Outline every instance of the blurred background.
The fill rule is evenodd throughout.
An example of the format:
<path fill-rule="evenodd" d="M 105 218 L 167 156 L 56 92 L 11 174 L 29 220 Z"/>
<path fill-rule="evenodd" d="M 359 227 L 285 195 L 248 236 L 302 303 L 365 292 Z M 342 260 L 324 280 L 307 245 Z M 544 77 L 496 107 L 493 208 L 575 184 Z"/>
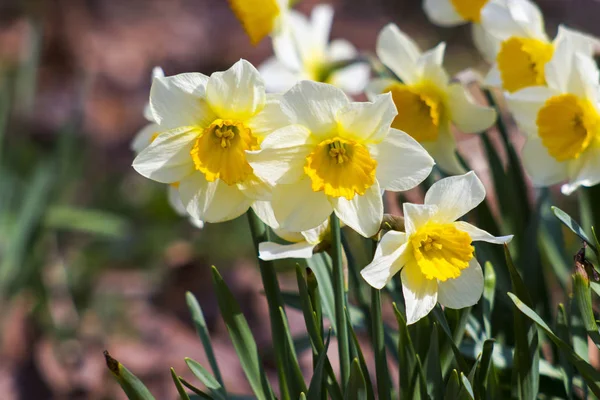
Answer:
<path fill-rule="evenodd" d="M 189 356 L 206 365 L 206 360 L 188 315 L 184 295 L 187 290 L 194 292 L 204 309 L 221 369 L 226 371 L 225 384 L 232 392 L 247 393 L 249 389 L 218 313 L 210 281 L 209 265 L 217 265 L 240 302 L 262 350 L 267 369 L 275 376 L 271 361 L 268 316 L 245 217 L 199 230 L 169 208 L 164 186 L 139 176 L 130 166 L 134 156 L 129 145 L 136 132 L 146 124 L 142 113 L 149 96 L 151 68 L 161 65 L 167 75 L 195 71 L 207 74 L 226 69 L 241 57 L 257 65 L 272 54 L 268 38 L 253 48 L 224 0 L 14 0 L 0 0 L 0 397 L 4 399 L 119 399 L 125 397 L 106 369 L 102 352 L 105 348 L 141 378 L 159 400 L 177 398 L 168 367 L 189 378 L 183 357 Z M 470 66 L 485 73 L 487 66 L 472 46 L 469 26 L 447 29 L 429 24 L 418 0 L 330 0 L 336 11 L 331 37 L 346 38 L 364 52 L 373 52 L 378 31 L 392 20 L 427 49 L 443 39 L 448 43 L 446 64 L 452 75 Z M 600 1 L 592 0 L 547 0 L 538 2 L 545 15 L 549 35 L 553 36 L 559 23 L 599 36 Z M 487 161 L 478 162 L 478 138 L 461 137 L 459 147 L 485 181 Z M 304 327 L 300 313 L 290 312 L 292 330 L 301 333 Z M 302 0 L 296 8 L 307 14 L 318 1 Z M 294 288 L 294 280 L 281 273 L 281 286 Z M 302 362 L 311 364 L 309 353 Z"/>

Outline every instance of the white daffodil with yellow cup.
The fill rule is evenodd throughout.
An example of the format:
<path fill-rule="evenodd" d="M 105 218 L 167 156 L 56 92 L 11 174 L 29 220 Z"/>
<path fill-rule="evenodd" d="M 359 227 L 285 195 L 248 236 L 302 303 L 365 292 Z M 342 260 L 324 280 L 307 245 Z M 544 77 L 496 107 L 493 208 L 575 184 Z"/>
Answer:
<path fill-rule="evenodd" d="M 351 61 L 359 55 L 356 49 L 348 40 L 339 39 L 329 42 L 329 38 L 333 16 L 333 8 L 329 5 L 316 5 L 312 11 L 310 18 L 294 10 L 289 11 L 287 33 L 273 37 L 273 45 L 275 56 L 270 58 L 258 68 L 265 81 L 267 92 L 284 92 L 301 80 L 310 80 L 329 83 L 342 89 L 349 94 L 357 94 L 363 91 L 369 79 L 370 69 L 366 63 L 355 63 L 345 66 L 340 64 Z"/>
<path fill-rule="evenodd" d="M 281 113 L 277 97 L 266 96 L 263 82 L 257 70 L 245 60 L 240 60 L 225 72 L 215 72 L 209 77 L 199 73 L 191 73 L 153 79 L 150 98 L 150 109 L 154 120 L 158 126 L 158 134 L 151 144 L 139 153 L 133 163 L 134 169 L 145 177 L 165 184 L 177 184 L 181 200 L 187 211 L 192 217 L 208 222 L 219 222 L 232 219 L 244 213 L 251 205 L 261 216 L 261 207 L 255 202 L 268 200 L 270 196 L 270 186 L 256 177 L 246 158 L 246 151 L 258 149 L 261 141 L 273 130 L 288 123 Z"/>
<path fill-rule="evenodd" d="M 486 78 L 486 84 L 499 87 L 509 92 L 514 92 L 523 88 L 533 86 L 546 85 L 545 65 L 552 59 L 556 50 L 565 39 L 569 43 L 571 52 L 581 52 L 590 56 L 598 40 L 560 25 L 556 38 L 552 42 L 548 37 L 545 31 L 543 16 L 536 4 L 528 0 L 491 0 L 482 11 L 481 16 L 482 25 L 492 39 L 491 44 L 482 50 L 484 57 L 493 65 Z"/>
<path fill-rule="evenodd" d="M 521 129 L 528 137 L 522 151 L 524 167 L 536 186 L 548 186 L 567 181 L 562 187 L 563 194 L 570 194 L 580 186 L 593 186 L 600 183 L 600 116 L 599 69 L 591 57 L 582 53 L 572 54 L 572 45 L 565 39 L 555 51 L 555 56 L 546 66 L 546 86 L 529 87 L 507 95 L 508 106 Z"/>
<path fill-rule="evenodd" d="M 493 108 L 478 105 L 464 86 L 457 82 L 451 83 L 448 75 L 442 65 L 446 45 L 442 43 L 432 49 L 422 53 L 414 41 L 393 24 L 388 24 L 379 34 L 376 51 L 380 61 L 396 75 L 396 79 L 382 78 L 376 79 L 369 84 L 367 91 L 370 96 L 386 92 L 390 92 L 398 110 L 398 114 L 391 125 L 409 134 L 427 149 L 441 169 L 450 174 L 459 174 L 465 172 L 456 155 L 456 144 L 451 129 L 452 124 L 465 133 L 479 133 L 485 131 L 495 123 L 496 113 Z"/>
<path fill-rule="evenodd" d="M 389 231 L 382 238 L 376 250 L 374 260 L 360 272 L 363 277 L 374 288 L 381 289 L 399 272 L 401 273 L 402 289 L 405 301 L 407 323 L 412 324 L 424 317 L 432 310 L 437 302 L 446 307 L 457 309 L 475 305 L 483 293 L 483 275 L 481 267 L 474 255 L 473 241 L 482 241 L 499 244 L 510 242 L 512 236 L 496 237 L 466 222 L 457 220 L 484 201 L 486 193 L 483 184 L 472 171 L 464 175 L 449 177 L 437 182 L 427 191 L 423 205 L 407 203 L 403 205 L 405 232 Z"/>
<path fill-rule="evenodd" d="M 281 111 L 290 119 L 292 124 L 274 132 L 262 142 L 260 150 L 248 151 L 248 159 L 257 176 L 274 185 L 272 203 L 275 216 L 283 229 L 299 232 L 316 228 L 334 211 L 341 221 L 362 235 L 368 237 L 375 235 L 379 230 L 383 213 L 382 190 L 401 191 L 413 188 L 425 179 L 431 171 L 434 161 L 418 143 L 404 132 L 389 128 L 397 112 L 391 97 L 387 94 L 375 97 L 372 102 L 351 102 L 342 90 L 328 84 L 302 81 L 281 97 Z"/>

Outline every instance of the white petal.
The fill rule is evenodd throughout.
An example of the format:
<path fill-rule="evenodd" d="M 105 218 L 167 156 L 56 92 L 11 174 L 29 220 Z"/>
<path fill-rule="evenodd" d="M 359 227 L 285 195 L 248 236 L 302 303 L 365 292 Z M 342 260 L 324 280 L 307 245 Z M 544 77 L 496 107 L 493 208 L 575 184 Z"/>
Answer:
<path fill-rule="evenodd" d="M 466 174 L 458 176 L 447 177 L 436 182 L 430 187 L 425 196 L 424 204 L 438 206 L 438 211 L 436 218 L 441 222 L 452 222 L 461 217 L 481 203 L 485 199 L 486 191 L 481 181 L 472 170 Z"/>
<path fill-rule="evenodd" d="M 437 301 L 438 291 L 438 284 L 435 279 L 429 280 L 422 274 L 416 263 L 408 263 L 402 270 L 401 274 L 402 282 L 402 288 L 405 301 L 407 324 L 412 324 L 424 317 L 434 308 Z"/>
<path fill-rule="evenodd" d="M 479 300 L 483 292 L 484 280 L 483 273 L 481 267 L 475 258 L 472 258 L 467 268 L 461 271 L 461 275 L 455 279 L 449 279 L 443 282 L 438 282 L 438 301 L 446 307 L 454 309 L 459 309 L 475 305 Z"/>
<path fill-rule="evenodd" d="M 371 80 L 367 86 L 366 91 L 367 95 L 371 101 L 378 95 L 385 92 L 391 86 L 399 83 L 398 81 L 386 78 L 376 78 Z"/>
<path fill-rule="evenodd" d="M 483 56 L 486 61 L 491 64 L 495 62 L 497 53 L 499 52 L 501 41 L 500 41 L 486 30 L 484 28 L 481 23 L 472 23 L 471 28 L 473 41 L 475 46 L 478 50 Z"/>
<path fill-rule="evenodd" d="M 306 241 L 315 245 L 319 243 L 324 240 L 329 239 L 329 219 L 327 219 L 316 228 L 300 232 L 303 238 L 304 237 Z"/>
<path fill-rule="evenodd" d="M 327 4 L 319 4 L 312 9 L 311 16 L 311 25 L 314 42 L 314 46 L 319 49 L 326 49 L 329 38 L 334 12 L 333 7 Z"/>
<path fill-rule="evenodd" d="M 338 112 L 336 118 L 338 122 L 338 133 L 343 137 L 361 142 L 379 143 L 387 136 L 392 122 L 397 114 L 397 110 L 390 93 L 377 95 L 372 102 L 354 102 L 347 105 Z"/>
<path fill-rule="evenodd" d="M 272 260 L 292 258 L 311 258 L 312 256 L 315 245 L 305 242 L 301 242 L 292 244 L 284 245 L 272 242 L 263 242 L 259 244 L 259 258 L 266 261 Z"/>
<path fill-rule="evenodd" d="M 411 189 L 421 183 L 430 174 L 434 164 L 434 160 L 420 144 L 407 134 L 402 131 L 392 128 L 383 142 L 379 143 L 376 147 L 376 153 L 374 157 L 378 163 L 376 172 L 379 183 L 382 189 L 392 191 L 403 191 Z"/>
<path fill-rule="evenodd" d="M 163 130 L 160 126 L 154 123 L 150 123 L 143 127 L 135 136 L 130 146 L 131 150 L 137 154 L 150 145 L 153 136 Z"/>
<path fill-rule="evenodd" d="M 335 39 L 329 44 L 328 53 L 329 60 L 332 61 L 348 60 L 354 58 L 358 53 L 354 45 L 348 41 L 344 39 Z"/>
<path fill-rule="evenodd" d="M 176 187 L 169 185 L 168 188 L 167 195 L 168 203 L 172 208 L 178 215 L 183 216 L 187 215 L 187 212 L 181 200 L 178 189 Z"/>
<path fill-rule="evenodd" d="M 600 72 L 597 65 L 591 56 L 581 53 L 575 53 L 573 63 L 573 69 L 568 84 L 568 92 L 589 100 L 595 103 L 598 99 L 598 84 L 600 76 Z"/>
<path fill-rule="evenodd" d="M 274 187 L 272 204 L 276 217 L 279 222 L 281 227 L 287 230 L 299 232 L 315 228 L 331 215 L 333 208 L 322 191 L 318 192 L 314 192 L 311 187 L 310 179 L 306 178 L 294 184 L 282 184 Z"/>
<path fill-rule="evenodd" d="M 184 126 L 196 126 L 205 127 L 211 123 L 216 117 L 206 100 L 206 88 L 208 79 L 205 75 L 198 73 L 188 73 L 167 77 L 154 79 L 152 85 L 150 95 L 150 106 L 154 121 L 160 125 L 164 130 L 176 128 Z"/>
<path fill-rule="evenodd" d="M 436 25 L 450 27 L 463 24 L 467 22 L 456 10 L 449 0 L 425 0 L 423 3 L 423 8 L 430 21 Z"/>
<path fill-rule="evenodd" d="M 271 200 L 271 197 L 273 185 L 263 180 L 256 176 L 251 176 L 244 181 L 237 184 L 238 189 L 242 191 L 245 196 L 257 201 L 266 201 Z"/>
<path fill-rule="evenodd" d="M 260 65 L 258 69 L 264 80 L 267 92 L 276 93 L 282 93 L 288 90 L 301 79 L 302 75 L 291 69 L 274 57 L 270 58 Z"/>
<path fill-rule="evenodd" d="M 502 80 L 500 71 L 497 64 L 493 64 L 485 78 L 484 82 L 485 86 L 488 86 L 501 88 L 502 86 Z"/>
<path fill-rule="evenodd" d="M 419 58 L 417 62 L 417 67 L 420 75 L 424 80 L 428 80 L 442 90 L 445 90 L 449 80 L 449 77 L 442 65 L 446 45 L 443 41 L 435 47 L 423 53 Z"/>
<path fill-rule="evenodd" d="M 525 88 L 513 93 L 505 93 L 508 107 L 520 128 L 525 133 L 529 136 L 537 137 L 537 126 L 536 122 L 538 113 L 548 99 L 555 94 L 549 88 L 541 86 Z"/>
<path fill-rule="evenodd" d="M 278 61 L 291 71 L 298 72 L 302 70 L 302 61 L 300 58 L 301 54 L 299 54 L 298 49 L 295 43 L 296 39 L 295 29 L 293 29 L 290 25 L 294 23 L 295 17 L 290 19 L 291 23 L 288 27 L 272 37 L 273 52 Z M 300 14 L 292 10 L 290 14 Z M 306 19 L 303 15 L 302 15 L 296 18 Z"/>
<path fill-rule="evenodd" d="M 229 119 L 245 120 L 251 117 L 261 110 L 266 101 L 264 84 L 260 75 L 254 66 L 245 60 L 241 59 L 226 71 L 213 73 L 208 80 L 206 91 L 207 95 L 207 99 L 211 107 L 220 118 Z"/>
<path fill-rule="evenodd" d="M 417 63 L 421 53 L 415 42 L 404 33 L 394 24 L 388 24 L 383 28 L 378 37 L 377 42 L 376 52 L 382 63 L 393 71 L 401 80 L 407 84 L 415 83 L 419 78 Z"/>
<path fill-rule="evenodd" d="M 204 221 L 201 220 L 190 216 L 188 219 L 189 223 L 195 227 L 199 229 L 203 229 L 204 227 Z"/>
<path fill-rule="evenodd" d="M 406 242 L 406 234 L 399 232 L 393 232 L 402 235 L 404 243 L 394 247 L 394 251 L 386 254 L 375 255 L 374 260 L 361 271 L 361 275 L 369 285 L 377 289 L 381 289 L 385 287 L 390 280 L 396 275 L 405 264 L 407 256 L 406 254 L 408 245 Z M 382 241 L 392 232 L 389 232 L 382 238 Z"/>
<path fill-rule="evenodd" d="M 462 221 L 458 221 L 454 223 L 456 228 L 460 230 L 468 233 L 473 241 L 482 241 L 490 243 L 499 244 L 503 244 L 508 243 L 513 239 L 513 235 L 502 236 L 500 237 L 496 237 L 487 232 L 472 225 L 466 222 Z"/>
<path fill-rule="evenodd" d="M 342 90 L 331 85 L 327 84 L 308 81 L 302 81 L 284 94 L 281 103 L 281 107 L 283 111 L 290 119 L 292 123 L 304 125 L 315 135 L 326 135 L 335 130 L 337 123 L 335 117 L 338 111 L 349 103 L 349 100 Z"/>
<path fill-rule="evenodd" d="M 569 183 L 562 186 L 561 190 L 564 195 L 569 195 L 580 186 L 590 187 L 600 183 L 600 143 L 596 142 L 591 145 L 578 159 L 570 163 L 569 170 Z"/>
<path fill-rule="evenodd" d="M 557 161 L 551 156 L 539 137 L 529 137 L 523 148 L 522 153 L 523 164 L 525 169 L 535 186 L 541 187 L 545 187 L 553 185 L 565 180 L 568 178 L 567 163 Z"/>
<path fill-rule="evenodd" d="M 254 170 L 254 173 L 261 178 L 272 184 L 281 183 L 294 183 L 301 179 L 304 175 L 304 165 L 307 157 L 313 149 L 313 145 L 306 143 L 310 138 L 310 132 L 304 127 L 300 125 L 291 125 L 281 129 L 268 136 L 262 144 L 262 150 L 247 152 L 247 160 Z"/>
<path fill-rule="evenodd" d="M 448 174 L 464 174 L 465 170 L 458 158 L 456 151 L 456 145 L 455 140 L 447 124 L 444 124 L 440 129 L 438 139 L 434 142 L 423 142 L 422 145 L 434 159 L 438 167 Z"/>
<path fill-rule="evenodd" d="M 347 67 L 342 68 L 336 71 L 329 77 L 329 81 L 331 84 L 340 88 L 350 95 L 357 95 L 363 92 L 369 81 L 370 77 L 370 67 L 364 63 L 355 63 Z"/>
<path fill-rule="evenodd" d="M 189 214 L 193 217 L 211 223 L 223 222 L 234 219 L 247 211 L 253 201 L 248 198 L 234 185 L 230 186 L 218 179 L 213 182 L 207 182 L 203 174 L 199 171 L 180 181 L 179 190 L 181 200 Z"/>
<path fill-rule="evenodd" d="M 263 109 L 249 119 L 244 122 L 251 129 L 252 133 L 259 138 L 259 141 L 278 129 L 290 125 L 290 121 L 287 115 L 285 115 L 281 109 L 280 103 L 282 95 L 274 94 L 267 95 L 267 100 Z"/>
<path fill-rule="evenodd" d="M 260 220 L 266 224 L 274 230 L 279 228 L 279 224 L 275 217 L 271 202 L 269 201 L 255 201 L 251 207 L 256 214 L 260 219 Z"/>
<path fill-rule="evenodd" d="M 420 204 L 404 203 L 403 206 L 403 213 L 405 225 L 405 232 L 409 236 L 418 230 L 422 226 L 435 217 L 438 212 L 438 207 L 434 205 L 424 205 Z"/>
<path fill-rule="evenodd" d="M 379 185 L 376 181 L 362 196 L 357 194 L 352 200 L 348 200 L 344 197 L 334 198 L 330 198 L 336 213 L 340 220 L 358 233 L 365 237 L 372 237 L 379 231 L 383 215 L 383 202 Z"/>
<path fill-rule="evenodd" d="M 164 183 L 174 183 L 179 181 L 190 174 L 194 171 L 194 165 L 190 153 L 195 141 L 198 136 L 198 132 L 189 127 L 174 129 L 162 133 L 134 159 L 132 166 L 137 172 L 146 177 L 153 180 Z"/>
<path fill-rule="evenodd" d="M 480 133 L 485 131 L 491 127 L 496 122 L 497 114 L 494 108 L 478 105 L 475 100 L 464 86 L 459 83 L 450 84 L 448 92 L 449 100 L 448 102 L 452 121 L 463 133 Z"/>
<path fill-rule="evenodd" d="M 527 0 L 490 0 L 483 8 L 481 12 L 481 22 L 485 29 L 492 35 L 500 40 L 504 40 L 513 37 L 534 38 L 547 41 L 544 26 L 543 17 L 540 10 L 534 3 Z"/>

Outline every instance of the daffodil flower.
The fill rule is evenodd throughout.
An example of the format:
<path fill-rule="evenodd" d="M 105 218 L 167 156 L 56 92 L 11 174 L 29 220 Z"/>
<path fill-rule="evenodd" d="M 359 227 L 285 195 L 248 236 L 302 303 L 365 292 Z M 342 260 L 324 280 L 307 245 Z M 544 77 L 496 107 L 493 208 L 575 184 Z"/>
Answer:
<path fill-rule="evenodd" d="M 219 222 L 232 219 L 242 214 L 257 201 L 269 200 L 271 187 L 256 177 L 246 158 L 246 150 L 258 149 L 261 141 L 273 130 L 287 123 L 280 110 L 277 97 L 266 96 L 263 82 L 257 70 L 245 60 L 241 60 L 224 72 L 215 72 L 209 77 L 199 73 L 191 73 L 162 78 L 155 78 L 151 89 L 150 108 L 154 120 L 160 129 L 155 139 L 134 159 L 133 166 L 141 175 L 162 183 L 177 184 L 181 201 L 190 215 L 206 222 Z"/>
<path fill-rule="evenodd" d="M 527 141 L 522 151 L 524 166 L 535 186 L 548 186 L 567 181 L 562 187 L 563 194 L 570 194 L 580 186 L 592 186 L 600 183 L 600 97 L 598 84 L 600 72 L 592 57 L 582 53 L 572 54 L 572 44 L 565 39 L 555 51 L 555 56 L 546 66 L 546 86 L 529 87 L 507 95 L 508 105 L 521 129 L 527 135 Z"/>
<path fill-rule="evenodd" d="M 291 244 L 281 244 L 273 242 L 263 242 L 259 244 L 259 258 L 263 260 L 271 260 L 291 258 L 310 258 L 317 247 L 325 241 L 329 239 L 330 233 L 329 224 L 328 219 L 316 228 L 298 233 L 289 231 L 279 228 L 274 229 L 275 234 Z"/>
<path fill-rule="evenodd" d="M 379 58 L 399 79 L 377 79 L 371 82 L 367 90 L 370 95 L 386 92 L 390 92 L 399 112 L 391 126 L 407 133 L 424 146 L 444 171 L 451 174 L 458 174 L 466 172 L 457 159 L 455 141 L 451 131 L 451 123 L 464 133 L 480 133 L 492 126 L 496 118 L 496 113 L 494 109 L 476 104 L 466 88 L 459 83 L 450 83 L 450 78 L 442 65 L 445 48 L 444 42 L 422 54 L 416 43 L 393 24 L 388 24 L 379 34 L 376 51 Z"/>
<path fill-rule="evenodd" d="M 396 273 L 401 272 L 402 288 L 406 306 L 407 323 L 412 324 L 424 317 L 432 310 L 437 302 L 446 307 L 457 309 L 475 305 L 483 293 L 483 275 L 481 267 L 474 255 L 473 241 L 480 241 L 499 244 L 510 242 L 512 236 L 496 237 L 466 222 L 456 221 L 482 202 L 486 195 L 484 186 L 472 171 L 464 175 L 449 177 L 437 182 L 427 191 L 423 205 L 407 203 L 403 205 L 405 232 L 390 231 L 383 236 L 376 250 L 374 260 L 360 272 L 363 277 L 372 287 L 379 289 L 384 288 Z"/>
<path fill-rule="evenodd" d="M 131 144 L 131 149 L 135 154 L 139 154 L 143 150 L 150 145 L 157 136 L 161 129 L 159 125 L 154 122 L 154 118 L 151 111 L 149 103 L 145 106 L 143 115 L 149 123 L 136 134 Z M 189 216 L 181 201 L 178 190 L 178 183 L 173 183 L 168 186 L 168 202 L 172 209 L 180 216 L 187 216 L 190 223 L 194 226 L 201 229 L 205 226 L 202 220 Z M 159 67 L 155 67 L 152 72 L 152 79 L 157 78 L 164 78 L 164 71 Z"/>
<path fill-rule="evenodd" d="M 298 232 L 316 228 L 334 211 L 341 221 L 362 235 L 369 237 L 377 233 L 382 219 L 383 209 L 381 190 L 402 191 L 415 187 L 430 174 L 434 161 L 416 141 L 402 131 L 389 128 L 396 114 L 396 110 L 390 94 L 376 96 L 373 102 L 352 103 L 342 90 L 328 84 L 302 81 L 281 97 L 281 110 L 291 121 L 291 125 L 275 131 L 262 142 L 260 150 L 248 151 L 248 160 L 258 176 L 274 185 L 272 203 L 275 216 L 284 229 Z"/>
<path fill-rule="evenodd" d="M 471 23 L 473 41 L 476 47 L 482 51 L 490 46 L 490 38 L 487 32 L 482 28 L 481 23 L 482 11 L 490 0 L 423 0 L 423 8 L 428 18 L 433 24 L 444 27 L 452 27 Z"/>
<path fill-rule="evenodd" d="M 287 29 L 287 17 L 290 5 L 290 0 L 228 0 L 232 10 L 242 25 L 252 44 L 256 45 L 265 37 L 270 34 L 273 35 L 279 35 Z"/>
<path fill-rule="evenodd" d="M 338 39 L 329 43 L 329 38 L 333 15 L 333 8 L 328 5 L 318 5 L 313 9 L 310 19 L 298 12 L 291 10 L 288 16 L 288 27 L 286 33 L 273 37 L 273 43 L 275 55 L 258 68 L 265 81 L 267 91 L 274 92 L 284 92 L 301 80 L 310 80 L 329 83 L 339 87 L 349 94 L 357 94 L 363 91 L 369 79 L 370 69 L 366 63 L 356 63 L 343 67 L 342 63 L 352 61 L 358 54 L 354 46 L 346 40 Z"/>
<path fill-rule="evenodd" d="M 492 39 L 491 44 L 483 50 L 483 55 L 493 65 L 486 79 L 486 83 L 491 86 L 500 87 L 509 92 L 514 92 L 523 88 L 533 86 L 546 85 L 545 65 L 551 60 L 561 42 L 567 40 L 571 45 L 570 49 L 573 53 L 578 52 L 591 55 L 597 40 L 589 36 L 571 30 L 563 26 L 559 27 L 558 33 L 554 41 L 550 41 L 545 31 L 543 16 L 536 4 L 527 0 L 490 0 L 481 13 L 482 25 Z"/>

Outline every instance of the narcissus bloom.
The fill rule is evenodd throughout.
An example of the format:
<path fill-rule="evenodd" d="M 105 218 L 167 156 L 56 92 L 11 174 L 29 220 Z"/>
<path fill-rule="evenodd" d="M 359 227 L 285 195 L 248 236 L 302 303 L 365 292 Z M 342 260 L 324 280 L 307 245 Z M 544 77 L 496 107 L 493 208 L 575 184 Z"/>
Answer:
<path fill-rule="evenodd" d="M 423 205 L 404 203 L 403 208 L 406 232 L 390 231 L 383 236 L 377 248 L 373 262 L 361 271 L 363 278 L 372 286 L 378 289 L 383 288 L 396 273 L 400 272 L 406 308 L 407 323 L 412 324 L 427 315 L 433 308 L 437 302 L 449 308 L 458 309 L 475 305 L 483 293 L 483 273 L 480 265 L 474 256 L 473 241 L 482 241 L 499 244 L 510 242 L 512 236 L 496 237 L 466 222 L 457 220 L 481 203 L 485 197 L 485 189 L 479 179 L 472 171 L 466 174 L 443 179 L 433 184 L 426 194 Z"/>
<path fill-rule="evenodd" d="M 143 150 L 150 145 L 152 141 L 156 138 L 161 130 L 160 126 L 154 122 L 154 118 L 151 111 L 149 102 L 144 109 L 144 116 L 149 123 L 136 134 L 131 144 L 131 150 L 138 154 Z M 175 183 L 168 185 L 168 200 L 169 204 L 178 215 L 183 216 L 188 216 L 191 224 L 201 229 L 204 225 L 202 220 L 189 216 L 183 205 L 179 196 L 178 187 L 178 183 Z M 164 78 L 164 73 L 161 67 L 155 67 L 152 72 L 152 78 Z"/>
<path fill-rule="evenodd" d="M 570 194 L 580 186 L 592 186 L 600 183 L 600 98 L 598 82 L 600 73 L 597 66 L 592 58 L 582 53 L 572 54 L 572 45 L 565 39 L 556 50 L 556 54 L 546 66 L 546 86 L 529 87 L 508 95 L 507 99 L 509 107 L 522 131 L 527 135 L 527 141 L 522 151 L 524 167 L 536 186 L 547 186 L 567 181 L 562 187 L 563 194 Z"/>
<path fill-rule="evenodd" d="M 392 127 L 402 130 L 410 135 L 425 147 L 442 169 L 451 174 L 465 173 L 457 158 L 455 141 L 451 131 L 451 123 L 465 133 L 480 133 L 492 126 L 496 118 L 496 113 L 494 109 L 476 104 L 466 88 L 459 83 L 450 83 L 450 79 L 442 64 L 446 45 L 442 43 L 433 49 L 422 54 L 414 41 L 398 29 L 397 25 L 389 24 L 380 32 L 377 42 L 377 54 L 382 63 L 396 75 L 398 79 L 377 79 L 371 82 L 367 90 L 370 95 L 379 93 L 390 92 L 398 110 L 398 114 L 392 123 Z"/>
<path fill-rule="evenodd" d="M 446 27 L 452 27 L 471 23 L 473 40 L 477 48 L 482 49 L 486 48 L 489 44 L 489 38 L 486 32 L 480 25 L 482 10 L 490 0 L 423 0 L 423 8 L 430 21 L 436 25 Z"/>
<path fill-rule="evenodd" d="M 270 193 L 269 186 L 256 177 L 246 159 L 246 150 L 258 149 L 261 141 L 273 130 L 287 123 L 280 111 L 277 98 L 266 96 L 263 83 L 257 70 L 245 60 L 241 60 L 224 72 L 215 72 L 209 77 L 199 73 L 192 73 L 154 79 L 150 97 L 150 108 L 154 120 L 160 128 L 156 137 L 134 160 L 133 166 L 141 175 L 162 183 L 177 184 L 181 201 L 190 215 L 206 222 L 219 222 L 232 219 L 242 214 L 257 200 L 268 200 Z"/>
<path fill-rule="evenodd" d="M 259 258 L 265 260 L 270 260 L 290 258 L 311 258 L 316 247 L 330 238 L 329 220 L 328 219 L 316 228 L 298 233 L 284 230 L 280 228 L 274 228 L 274 232 L 281 238 L 291 243 L 289 244 L 281 244 L 273 242 L 264 242 L 259 244 Z"/>
<path fill-rule="evenodd" d="M 287 20 L 288 26 L 285 34 L 278 35 L 273 38 L 275 56 L 266 61 L 259 69 L 265 81 L 267 91 L 274 92 L 282 92 L 289 89 L 300 80 L 310 80 L 329 83 L 339 87 L 349 94 L 356 94 L 361 92 L 365 87 L 369 79 L 370 69 L 366 63 L 356 63 L 345 66 L 343 64 L 355 58 L 358 54 L 354 46 L 346 40 L 338 39 L 329 43 L 329 38 L 333 15 L 333 8 L 328 5 L 318 5 L 313 9 L 310 19 L 295 11 L 290 11 Z"/>
<path fill-rule="evenodd" d="M 415 187 L 428 176 L 434 164 L 433 160 L 417 142 L 402 131 L 389 128 L 397 112 L 391 97 L 387 94 L 375 97 L 373 102 L 351 103 L 343 91 L 331 85 L 303 80 L 282 96 L 281 109 L 291 121 L 292 125 L 279 129 L 267 137 L 258 151 L 248 151 L 248 160 L 258 176 L 274 185 L 272 201 L 275 216 L 283 229 L 298 232 L 316 228 L 334 211 L 341 221 L 364 236 L 370 237 L 379 230 L 383 212 L 381 190 L 402 191 Z"/>
<path fill-rule="evenodd" d="M 228 0 L 231 8 L 243 27 L 253 44 L 257 44 L 266 36 L 270 34 L 277 35 L 286 29 L 287 14 L 289 6 L 289 0 Z"/>
<path fill-rule="evenodd" d="M 552 59 L 556 49 L 562 41 L 567 40 L 571 45 L 571 52 L 579 51 L 591 56 L 596 40 L 588 36 L 560 26 L 555 40 L 551 42 L 545 32 L 543 16 L 539 9 L 533 2 L 526 0 L 491 0 L 481 12 L 482 25 L 492 39 L 489 46 L 482 50 L 483 54 L 493 66 L 485 80 L 488 85 L 500 87 L 509 92 L 514 92 L 525 87 L 546 85 L 546 64 Z"/>

